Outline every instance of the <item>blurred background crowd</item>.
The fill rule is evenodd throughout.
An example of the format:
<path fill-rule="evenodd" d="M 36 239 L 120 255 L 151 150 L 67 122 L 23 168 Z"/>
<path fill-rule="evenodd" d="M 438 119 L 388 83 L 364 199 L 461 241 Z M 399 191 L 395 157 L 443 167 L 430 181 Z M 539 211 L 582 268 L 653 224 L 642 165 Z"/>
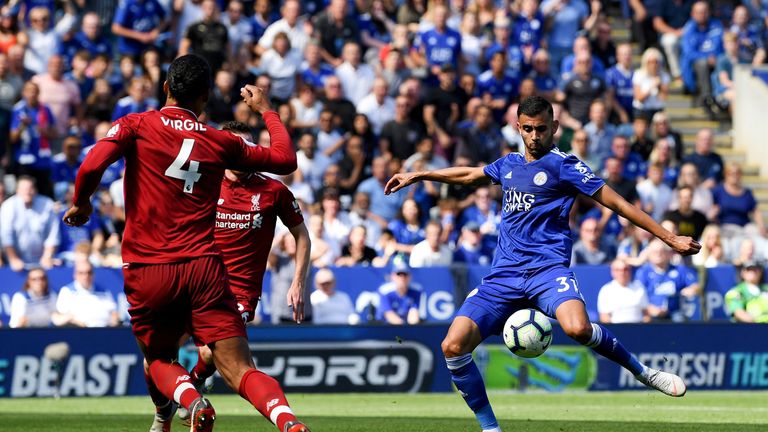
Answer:
<path fill-rule="evenodd" d="M 363 265 L 393 267 L 393 280 L 408 267 L 491 264 L 498 233 L 500 190 L 496 187 L 458 187 L 426 182 L 386 197 L 383 184 L 395 172 L 487 164 L 510 152 L 522 151 L 516 115 L 518 101 L 535 93 L 552 101 L 561 126 L 555 138 L 561 150 L 575 154 L 630 202 L 637 204 L 670 230 L 701 239 L 702 253 L 685 260 L 650 239 L 650 235 L 585 199 L 578 199 L 571 216 L 574 243 L 573 264 L 609 264 L 617 287 L 635 293 L 633 320 L 676 319 L 670 301 L 653 301 L 675 284 L 671 294 L 686 296 L 701 293 L 695 269 L 734 263 L 744 269 L 757 269 L 768 255 L 765 223 L 752 190 L 743 184 L 740 164 L 725 164 L 715 148 L 715 130 L 699 129 L 693 146 L 686 146 L 665 109 L 670 93 L 690 94 L 693 105 L 728 126 L 734 94 L 732 77 L 735 64 L 764 64 L 768 37 L 768 0 L 697 1 L 683 0 L 230 0 L 5 0 L 0 10 L 0 150 L 0 265 L 29 273 L 22 297 L 54 266 L 74 266 L 75 278 L 70 292 L 52 286 L 54 324 L 118 323 L 112 312 L 85 318 L 71 316 L 72 295 L 88 295 L 89 301 L 113 311 L 114 301 L 88 288 L 94 266 L 121 267 L 120 245 L 125 216 L 122 189 L 123 161 L 109 167 L 93 200 L 96 212 L 87 225 L 75 228 L 60 224 L 61 213 L 69 206 L 77 168 L 90 148 L 120 116 L 163 106 L 163 79 L 172 58 L 194 52 L 208 59 L 215 73 L 214 87 L 202 121 L 215 125 L 234 119 L 249 124 L 257 141 L 270 140 L 261 121 L 236 95 L 246 82 L 265 88 L 295 143 L 299 169 L 283 179 L 299 201 L 312 237 L 311 265 L 318 268 Z M 274 244 L 275 256 L 291 256 L 291 236 L 279 229 Z M 616 321 L 621 312 L 606 305 L 600 317 Z M 743 292 L 761 292 L 762 273 Z M 612 35 L 631 27 L 631 39 L 618 41 Z M 318 272 L 318 291 L 334 274 Z M 407 311 L 396 319 L 412 322 Z M 600 300 L 614 307 L 619 300 Z"/>

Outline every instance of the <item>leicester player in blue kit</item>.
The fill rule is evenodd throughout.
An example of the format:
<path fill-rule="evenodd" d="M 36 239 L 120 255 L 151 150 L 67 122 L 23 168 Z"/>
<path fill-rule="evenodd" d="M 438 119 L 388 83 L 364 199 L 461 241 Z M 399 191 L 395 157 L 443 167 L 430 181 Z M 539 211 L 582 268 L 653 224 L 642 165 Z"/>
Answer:
<path fill-rule="evenodd" d="M 524 100 L 518 107 L 518 128 L 525 144 L 525 153 L 512 153 L 485 167 L 453 167 L 434 171 L 403 173 L 394 175 L 385 187 L 385 193 L 395 192 L 413 183 L 424 180 L 463 185 L 500 184 L 503 190 L 502 217 L 499 228 L 499 243 L 490 272 L 478 287 L 471 291 L 455 317 L 442 344 L 442 349 L 453 381 L 485 432 L 501 432 L 489 402 L 481 375 L 472 358 L 472 351 L 491 334 L 499 334 L 506 319 L 515 311 L 524 308 L 536 308 L 557 319 L 567 335 L 632 372 L 639 381 L 670 396 L 684 396 L 686 389 L 684 381 L 676 375 L 649 368 L 641 363 L 603 326 L 590 322 L 575 276 L 569 269 L 572 245 L 568 216 L 577 194 L 584 194 L 656 236 L 677 252 L 686 255 L 695 254 L 701 246 L 690 237 L 678 236 L 666 230 L 640 209 L 628 203 L 591 171 L 589 167 L 573 155 L 563 153 L 553 145 L 553 136 L 560 124 L 554 119 L 552 106 L 546 99 L 534 96 Z"/>

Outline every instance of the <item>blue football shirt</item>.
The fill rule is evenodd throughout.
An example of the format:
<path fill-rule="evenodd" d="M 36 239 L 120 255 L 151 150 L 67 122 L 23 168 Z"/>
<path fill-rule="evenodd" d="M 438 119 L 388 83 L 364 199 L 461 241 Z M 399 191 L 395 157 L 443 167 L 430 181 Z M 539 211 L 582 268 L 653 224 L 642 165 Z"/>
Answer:
<path fill-rule="evenodd" d="M 502 214 L 499 230 L 499 241 L 490 274 L 485 280 L 490 280 L 496 277 L 504 277 L 508 272 L 540 268 L 553 265 L 569 266 L 573 244 L 569 223 L 569 213 L 576 197 L 580 193 L 591 196 L 605 185 L 604 181 L 593 173 L 587 165 L 576 157 L 554 149 L 539 160 L 527 163 L 522 153 L 512 153 L 485 167 L 484 172 L 493 182 L 503 187 Z"/>

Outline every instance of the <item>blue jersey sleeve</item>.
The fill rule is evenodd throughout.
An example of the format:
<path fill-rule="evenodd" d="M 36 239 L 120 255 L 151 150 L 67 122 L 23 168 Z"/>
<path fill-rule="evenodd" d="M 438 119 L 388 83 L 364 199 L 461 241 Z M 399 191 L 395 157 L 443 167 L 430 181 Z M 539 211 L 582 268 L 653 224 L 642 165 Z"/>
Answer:
<path fill-rule="evenodd" d="M 605 185 L 605 182 L 592 171 L 589 166 L 573 155 L 568 155 L 564 160 L 561 166 L 560 173 L 560 185 L 572 191 L 582 193 L 588 196 L 592 196 L 596 192 Z"/>
<path fill-rule="evenodd" d="M 388 294 L 380 294 L 379 307 L 376 315 L 379 320 L 384 320 L 384 314 L 389 311 L 393 310 L 392 308 L 390 299 Z"/>
<path fill-rule="evenodd" d="M 129 18 L 129 14 L 128 1 L 118 2 L 118 7 L 113 18 L 113 22 L 118 24 L 124 27 L 129 28 L 132 23 Z"/>
<path fill-rule="evenodd" d="M 505 156 L 498 159 L 494 162 L 490 164 L 485 166 L 483 170 L 486 176 L 490 178 L 494 184 L 501 184 L 501 169 L 506 156 Z"/>

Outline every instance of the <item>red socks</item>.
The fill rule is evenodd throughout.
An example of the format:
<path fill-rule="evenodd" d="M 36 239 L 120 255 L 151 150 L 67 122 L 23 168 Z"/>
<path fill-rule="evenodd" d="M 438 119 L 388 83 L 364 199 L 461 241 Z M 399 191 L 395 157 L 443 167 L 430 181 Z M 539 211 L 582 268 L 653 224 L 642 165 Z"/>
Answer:
<path fill-rule="evenodd" d="M 193 382 L 197 383 L 201 383 L 211 376 L 216 372 L 216 368 L 215 364 L 211 363 L 210 365 L 206 363 L 199 351 L 198 352 L 198 360 L 195 366 L 190 372 Z"/>
<path fill-rule="evenodd" d="M 162 394 L 157 387 L 146 370 L 145 369 L 144 375 L 150 397 L 155 406 L 159 409 L 167 406 L 170 401 L 167 397 Z"/>
<path fill-rule="evenodd" d="M 176 363 L 170 363 L 154 360 L 149 367 L 149 373 L 157 388 L 167 398 L 171 398 L 185 408 L 189 410 L 193 402 L 201 396 L 195 388 L 188 373 L 183 367 Z"/>
<path fill-rule="evenodd" d="M 251 369 L 242 376 L 239 388 L 239 395 L 250 402 L 262 415 L 276 425 L 278 429 L 282 431 L 286 422 L 297 420 L 291 409 L 279 384 L 275 379 L 255 369 Z"/>

